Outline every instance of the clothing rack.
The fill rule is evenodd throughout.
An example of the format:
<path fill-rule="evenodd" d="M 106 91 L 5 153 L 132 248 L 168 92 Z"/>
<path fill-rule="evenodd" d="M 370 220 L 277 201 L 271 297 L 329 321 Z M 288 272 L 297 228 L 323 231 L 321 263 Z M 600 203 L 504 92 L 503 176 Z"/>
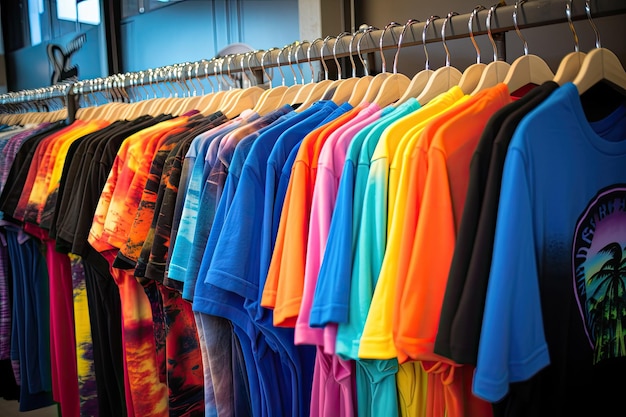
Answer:
<path fill-rule="evenodd" d="M 297 41 L 282 48 L 272 48 L 235 56 L 218 57 L 208 60 L 174 64 L 158 68 L 88 80 L 38 89 L 0 95 L 0 112 L 10 113 L 24 111 L 16 105 L 34 103 L 37 109 L 37 104 L 64 97 L 71 121 L 79 106 L 78 97 L 96 93 L 109 94 L 111 100 L 130 101 L 138 99 L 136 92 L 133 98 L 128 91 L 141 86 L 163 83 L 178 83 L 182 90 L 181 94 L 197 94 L 195 86 L 193 92 L 186 83 L 198 78 L 220 77 L 229 88 L 233 88 L 231 74 L 240 74 L 250 80 L 252 74 L 256 78 L 254 85 L 263 80 L 264 73 L 270 79 L 267 69 L 308 63 L 314 80 L 313 62 L 320 61 L 324 67 L 325 77 L 329 77 L 326 61 L 370 53 L 381 53 L 386 50 L 420 45 L 442 41 L 441 32 L 445 19 L 433 15 L 425 22 L 410 20 L 405 25 L 392 22 L 383 29 L 366 26 L 353 34 L 345 32 L 336 36 L 329 36 L 311 41 Z M 597 0 L 590 2 L 563 0 L 518 1 L 517 30 L 567 22 L 566 5 L 571 4 L 571 21 L 587 19 L 585 4 L 589 4 L 593 17 L 602 17 L 626 13 L 626 3 L 619 0 Z M 447 22 L 445 39 L 450 40 L 488 34 L 494 48 L 494 58 L 505 61 L 506 55 L 503 33 L 517 29 L 513 17 L 515 6 L 506 4 L 502 1 L 496 5 L 467 13 L 451 16 Z M 399 45 L 400 34 L 407 32 Z M 471 30 L 468 24 L 473 15 L 473 22 Z M 175 95 L 179 92 L 174 88 L 170 93 Z M 487 21 L 491 14 L 491 22 Z"/>

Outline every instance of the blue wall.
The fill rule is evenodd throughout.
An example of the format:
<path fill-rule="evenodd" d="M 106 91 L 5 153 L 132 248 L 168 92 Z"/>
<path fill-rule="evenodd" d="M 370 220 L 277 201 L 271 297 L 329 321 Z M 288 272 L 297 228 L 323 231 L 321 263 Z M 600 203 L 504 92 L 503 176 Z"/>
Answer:
<path fill-rule="evenodd" d="M 271 47 L 281 47 L 299 39 L 298 0 L 188 0 L 141 15 L 131 17 L 122 22 L 121 44 L 123 45 L 123 71 L 136 71 L 181 62 L 194 61 L 213 58 L 218 51 L 232 43 L 244 43 L 255 49 L 267 49 Z"/>

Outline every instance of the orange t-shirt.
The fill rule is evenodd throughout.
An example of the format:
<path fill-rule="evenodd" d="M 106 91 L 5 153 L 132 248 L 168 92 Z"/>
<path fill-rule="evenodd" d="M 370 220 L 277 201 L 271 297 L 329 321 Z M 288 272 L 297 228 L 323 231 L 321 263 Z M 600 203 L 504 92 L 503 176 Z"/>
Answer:
<path fill-rule="evenodd" d="M 428 151 L 427 170 L 423 196 L 409 265 L 404 284 L 397 293 L 402 313 L 395 316 L 398 320 L 395 340 L 398 351 L 402 351 L 413 360 L 440 360 L 441 358 L 433 353 L 442 302 L 455 243 L 457 228 L 461 218 L 469 179 L 469 164 L 483 130 L 493 113 L 511 101 L 506 85 L 500 84 L 487 90 L 470 106 L 443 124 L 435 133 Z"/>

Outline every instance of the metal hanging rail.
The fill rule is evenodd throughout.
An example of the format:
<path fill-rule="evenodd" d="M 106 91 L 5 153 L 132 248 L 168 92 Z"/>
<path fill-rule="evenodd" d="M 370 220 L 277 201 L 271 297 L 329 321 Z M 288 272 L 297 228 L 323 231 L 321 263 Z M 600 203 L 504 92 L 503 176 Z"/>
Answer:
<path fill-rule="evenodd" d="M 330 36 L 312 41 L 299 41 L 281 48 L 275 48 L 245 54 L 177 64 L 125 74 L 116 74 L 108 77 L 81 81 L 61 88 L 50 87 L 28 91 L 0 95 L 0 105 L 14 104 L 63 96 L 68 96 L 68 110 L 71 114 L 77 105 L 76 97 L 87 94 L 116 92 L 114 98 L 128 98 L 127 90 L 146 85 L 166 82 L 184 84 L 193 79 L 213 77 L 220 77 L 225 81 L 232 73 L 239 73 L 248 79 L 252 73 L 262 74 L 271 68 L 323 61 L 342 58 L 357 54 L 354 45 L 356 38 L 360 43 L 359 53 L 363 54 L 398 48 L 397 40 L 405 26 L 396 23 L 383 30 L 373 28 L 350 35 Z M 520 4 L 518 12 L 518 28 L 523 29 L 568 22 L 565 8 L 571 2 L 567 0 L 531 0 Z M 488 14 L 492 14 L 490 29 L 493 35 L 515 30 L 513 18 L 514 5 L 496 5 L 480 11 L 474 17 L 473 37 L 488 34 L 486 21 Z M 423 34 L 425 23 L 413 21 L 410 25 L 412 36 L 403 40 L 402 47 L 406 47 L 441 41 L 441 27 L 446 19 L 432 20 Z M 613 15 L 626 14 L 626 3 L 622 0 L 596 0 L 589 2 L 594 18 Z M 446 40 L 470 37 L 470 31 L 467 23 L 473 13 L 471 11 L 465 14 L 456 15 L 448 21 Z M 574 0 L 571 7 L 571 20 L 586 20 L 585 2 Z M 285 48 L 290 48 L 289 57 L 285 58 Z M 425 35 L 416 37 L 416 33 Z"/>

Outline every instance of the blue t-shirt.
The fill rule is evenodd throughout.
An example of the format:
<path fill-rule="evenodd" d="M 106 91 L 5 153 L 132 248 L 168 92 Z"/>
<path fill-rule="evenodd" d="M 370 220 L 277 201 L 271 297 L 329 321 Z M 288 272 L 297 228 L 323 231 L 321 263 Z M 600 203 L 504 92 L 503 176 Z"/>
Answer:
<path fill-rule="evenodd" d="M 300 118 L 300 122 L 285 130 L 279 137 L 261 136 L 254 144 L 243 167 L 240 180 L 231 205 L 217 238 L 214 251 L 208 244 L 207 252 L 213 251 L 221 256 L 208 256 L 205 260 L 210 262 L 210 266 L 204 275 L 204 260 L 200 275 L 205 278 L 204 284 L 223 289 L 237 294 L 246 300 L 237 307 L 247 311 L 251 320 L 255 317 L 259 302 L 259 270 L 260 256 L 259 243 L 263 216 L 265 172 L 269 155 L 276 149 L 281 149 L 285 154 L 309 132 L 336 110 L 337 106 L 331 103 L 319 103 L 292 119 Z M 292 398 L 284 396 L 275 398 L 280 404 L 272 405 L 294 415 L 306 415 L 309 406 L 310 390 L 310 383 L 305 381 L 312 379 L 312 367 L 302 362 L 312 362 L 312 356 L 308 354 L 303 355 L 293 345 L 293 333 L 275 329 L 265 323 L 255 323 L 272 349 L 282 354 L 289 370 L 292 390 Z M 260 375 L 281 383 L 280 379 L 275 370 L 273 375 Z M 217 229 L 215 223 L 209 240 L 210 244 Z M 199 299 L 197 292 L 195 300 Z"/>
<path fill-rule="evenodd" d="M 540 403 L 557 412 L 569 406 L 578 410 L 593 410 L 611 403 L 613 384 L 625 370 L 624 332 L 622 326 L 626 319 L 624 303 L 624 249 L 626 241 L 626 105 L 622 105 L 605 119 L 591 123 L 587 121 L 577 89 L 572 83 L 566 83 L 523 119 L 516 130 L 508 149 L 503 172 L 493 252 L 473 389 L 476 395 L 489 401 L 499 401 L 509 390 L 509 384 L 529 379 L 548 366 L 534 381 L 541 383 Z"/>

